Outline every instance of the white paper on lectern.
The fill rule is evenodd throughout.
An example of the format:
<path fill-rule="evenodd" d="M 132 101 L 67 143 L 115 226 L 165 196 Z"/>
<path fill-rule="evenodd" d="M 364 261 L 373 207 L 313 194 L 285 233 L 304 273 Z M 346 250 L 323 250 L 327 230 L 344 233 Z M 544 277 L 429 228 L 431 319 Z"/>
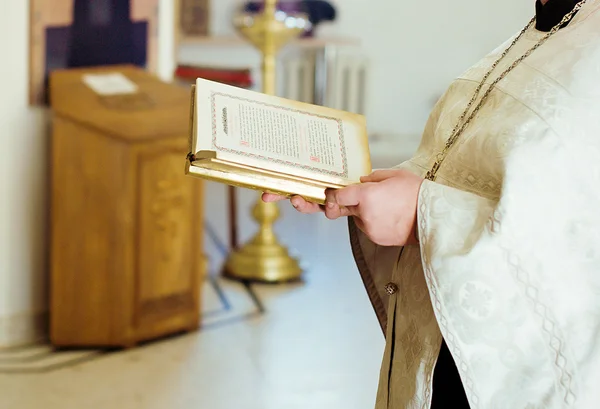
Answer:
<path fill-rule="evenodd" d="M 116 72 L 115 73 L 101 74 L 87 74 L 83 76 L 83 82 L 97 94 L 108 96 L 112 95 L 133 94 L 138 92 L 138 86 L 124 75 Z"/>

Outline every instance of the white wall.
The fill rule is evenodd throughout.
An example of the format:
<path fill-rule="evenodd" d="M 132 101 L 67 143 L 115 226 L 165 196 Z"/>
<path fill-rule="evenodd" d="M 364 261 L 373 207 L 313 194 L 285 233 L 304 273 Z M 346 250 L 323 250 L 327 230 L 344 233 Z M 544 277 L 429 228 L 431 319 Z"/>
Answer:
<path fill-rule="evenodd" d="M 338 33 L 345 35 L 360 35 L 372 65 L 368 119 L 375 132 L 390 132 L 408 134 L 421 132 L 432 106 L 444 91 L 451 80 L 526 24 L 534 13 L 534 0 L 458 0 L 454 1 L 438 0 L 403 1 L 383 0 L 337 0 L 341 6 Z M 369 29 L 360 29 L 369 24 Z"/>
<path fill-rule="evenodd" d="M 362 40 L 363 47 L 372 64 L 370 83 L 370 103 L 367 114 L 370 130 L 375 133 L 420 134 L 432 106 L 452 79 L 525 25 L 534 14 L 534 0 L 427 0 L 409 1 L 387 0 L 330 0 L 338 8 L 338 19 L 334 25 L 324 25 L 318 32 L 323 35 L 357 37 Z M 229 34 L 233 32 L 229 22 L 237 0 L 213 0 L 213 34 Z M 199 61 L 210 57 L 199 48 L 196 54 Z M 256 63 L 247 53 L 237 57 Z M 186 50 L 186 60 L 191 60 L 192 50 Z"/>
<path fill-rule="evenodd" d="M 1 40 L 0 105 L 0 178 L 1 194 L 0 221 L 2 228 L 0 236 L 0 345 L 23 336 L 24 329 L 18 326 L 23 315 L 43 311 L 45 307 L 45 286 L 44 267 L 46 192 L 45 182 L 46 156 L 46 139 L 43 129 L 45 125 L 43 111 L 27 109 L 28 83 L 27 10 L 28 1 L 2 2 L 0 13 Z"/>
<path fill-rule="evenodd" d="M 451 79 L 508 36 L 522 27 L 533 12 L 533 0 L 462 0 L 450 2 L 442 0 L 400 2 L 396 0 L 338 0 L 339 20 L 335 26 L 324 28 L 323 33 L 361 37 L 373 67 L 370 83 L 371 103 L 368 114 L 371 131 L 403 134 L 420 133 L 433 102 L 442 92 Z M 11 0 L 0 3 L 0 169 L 0 345 L 25 342 L 36 336 L 33 317 L 46 310 L 47 139 L 45 111 L 28 108 L 28 0 Z M 161 76 L 169 79 L 173 66 L 172 31 L 173 21 L 172 0 L 161 0 Z M 216 34 L 232 33 L 229 24 L 233 0 L 213 0 Z"/>

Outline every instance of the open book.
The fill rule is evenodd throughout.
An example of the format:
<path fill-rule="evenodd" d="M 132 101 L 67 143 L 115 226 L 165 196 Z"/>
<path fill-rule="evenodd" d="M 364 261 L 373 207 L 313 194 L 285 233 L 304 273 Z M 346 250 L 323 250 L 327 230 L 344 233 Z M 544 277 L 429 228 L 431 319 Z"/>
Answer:
<path fill-rule="evenodd" d="M 299 195 L 309 201 L 321 204 L 325 203 L 325 191 L 329 188 L 339 188 L 359 182 L 360 177 L 371 173 L 371 165 L 365 118 L 359 115 L 264 94 L 198 78 L 192 88 L 190 139 L 186 167 L 186 174 L 231 185 L 288 196 Z"/>

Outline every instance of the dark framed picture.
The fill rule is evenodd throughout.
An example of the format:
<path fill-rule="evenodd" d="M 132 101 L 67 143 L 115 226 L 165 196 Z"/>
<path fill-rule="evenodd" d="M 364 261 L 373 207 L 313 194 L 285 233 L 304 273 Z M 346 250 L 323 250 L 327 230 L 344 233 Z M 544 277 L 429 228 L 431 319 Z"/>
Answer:
<path fill-rule="evenodd" d="M 158 0 L 30 0 L 31 19 L 30 26 L 30 105 L 45 105 L 47 101 L 47 80 L 50 72 L 57 69 L 121 64 L 132 64 L 153 71 L 157 69 L 158 45 Z"/>
<path fill-rule="evenodd" d="M 206 37 L 210 35 L 210 15 L 211 11 L 210 6 L 210 0 L 178 0 L 178 9 L 176 13 L 178 21 L 176 26 L 179 26 L 179 38 L 181 39 L 199 37 Z"/>

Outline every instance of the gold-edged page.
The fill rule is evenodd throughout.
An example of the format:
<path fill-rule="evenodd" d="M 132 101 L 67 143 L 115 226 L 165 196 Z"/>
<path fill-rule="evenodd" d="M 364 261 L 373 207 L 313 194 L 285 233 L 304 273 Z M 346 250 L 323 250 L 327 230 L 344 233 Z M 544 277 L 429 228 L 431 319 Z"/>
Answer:
<path fill-rule="evenodd" d="M 365 118 L 359 115 L 263 94 L 198 78 L 196 85 L 196 114 L 197 122 L 196 151 L 215 151 L 218 158 L 248 166 L 336 185 L 345 185 L 358 182 L 360 177 L 371 172 L 371 166 Z"/>
<path fill-rule="evenodd" d="M 197 131 L 197 120 L 196 113 L 197 115 L 196 102 L 196 86 L 194 83 L 190 88 L 190 109 L 189 130 L 188 145 L 189 153 L 195 153 L 194 149 L 196 145 Z"/>
<path fill-rule="evenodd" d="M 204 167 L 214 169 L 220 169 L 229 172 L 236 172 L 241 171 L 267 177 L 274 177 L 286 181 L 295 182 L 319 187 L 325 189 L 332 188 L 334 189 L 341 188 L 347 185 L 346 183 L 342 185 L 319 181 L 320 180 L 309 179 L 292 175 L 284 174 L 261 168 L 257 168 L 233 162 L 226 161 L 219 158 L 207 156 L 202 159 L 196 160 L 192 163 L 193 166 Z"/>
<path fill-rule="evenodd" d="M 326 199 L 325 194 L 326 187 L 316 184 L 312 184 L 305 181 L 299 181 L 280 177 L 242 167 L 238 167 L 224 164 L 217 159 L 206 159 L 191 163 L 187 161 L 186 174 L 200 178 L 239 187 L 251 189 L 263 192 L 268 192 L 286 196 L 299 195 L 312 202 L 320 204 L 324 204 Z"/>

